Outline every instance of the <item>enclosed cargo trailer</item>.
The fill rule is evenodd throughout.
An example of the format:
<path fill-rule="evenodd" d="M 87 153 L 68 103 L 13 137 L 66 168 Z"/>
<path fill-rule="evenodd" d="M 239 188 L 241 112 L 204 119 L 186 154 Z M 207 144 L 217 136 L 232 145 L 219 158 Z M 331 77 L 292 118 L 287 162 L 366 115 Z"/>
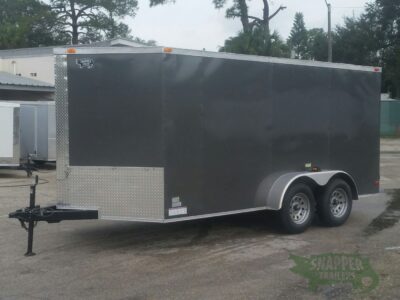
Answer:
<path fill-rule="evenodd" d="M 379 132 L 380 68 L 254 56 L 154 47 L 141 48 L 61 49 L 56 51 L 57 178 L 57 207 L 52 209 L 96 213 L 99 219 L 156 222 L 172 222 L 270 209 L 279 211 L 283 225 L 290 232 L 297 233 L 306 230 L 317 211 L 326 225 L 335 226 L 343 224 L 350 214 L 352 202 L 361 195 L 379 192 Z"/>
<path fill-rule="evenodd" d="M 21 138 L 21 157 L 25 158 L 29 156 L 35 163 L 56 162 L 56 133 L 55 110 L 55 101 L 18 101 L 21 107 L 20 110 L 21 118 L 20 116 Z"/>
<path fill-rule="evenodd" d="M 14 167 L 19 166 L 20 162 L 20 125 L 19 121 L 20 115 L 20 105 L 15 103 L 4 103 L 0 102 L 0 168 L 9 167 Z"/>
<path fill-rule="evenodd" d="M 35 102 L 23 101 L 8 101 L 2 100 L 0 103 L 0 169 L 16 169 L 26 171 L 28 176 L 31 176 L 36 164 L 40 164 L 48 162 L 55 162 L 56 158 L 56 135 L 55 112 L 55 101 L 39 101 Z"/>

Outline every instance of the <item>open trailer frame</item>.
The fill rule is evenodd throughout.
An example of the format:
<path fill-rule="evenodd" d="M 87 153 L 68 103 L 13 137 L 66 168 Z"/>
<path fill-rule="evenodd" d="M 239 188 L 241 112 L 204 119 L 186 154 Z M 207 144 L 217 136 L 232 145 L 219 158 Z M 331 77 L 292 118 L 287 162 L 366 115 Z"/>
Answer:
<path fill-rule="evenodd" d="M 48 211 L 43 207 L 32 215 L 53 215 L 52 222 L 63 220 L 63 211 L 80 214 L 76 219 L 101 219 L 164 223 L 264 210 L 279 210 L 284 229 L 292 233 L 303 232 L 310 224 L 317 210 L 325 225 L 334 226 L 344 224 L 350 214 L 352 203 L 360 195 L 377 193 L 379 189 L 379 154 L 380 68 L 233 54 L 154 47 L 140 48 L 73 48 L 56 50 L 57 188 L 57 204 Z M 23 222 L 35 219 L 26 208 L 9 215 Z M 54 220 L 54 211 L 60 212 L 58 219 Z"/>

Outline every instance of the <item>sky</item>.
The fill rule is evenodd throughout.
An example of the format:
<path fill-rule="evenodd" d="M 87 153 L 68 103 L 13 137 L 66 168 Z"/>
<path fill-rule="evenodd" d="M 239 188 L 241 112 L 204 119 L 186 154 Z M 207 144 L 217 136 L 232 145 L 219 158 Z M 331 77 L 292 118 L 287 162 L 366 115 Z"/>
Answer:
<path fill-rule="evenodd" d="M 158 45 L 180 48 L 215 51 L 219 49 L 227 38 L 235 36 L 241 28 L 240 19 L 225 19 L 225 9 L 218 10 L 213 7 L 212 0 L 177 0 L 173 3 L 150 8 L 148 0 L 139 0 L 139 9 L 135 18 L 130 18 L 125 20 L 131 27 L 133 35 L 148 40 L 156 40 Z M 307 29 L 318 27 L 327 29 L 327 8 L 324 0 L 271 0 L 271 11 L 277 9 L 281 4 L 288 8 L 280 13 L 271 21 L 271 29 L 279 32 L 285 40 L 288 36 L 292 26 L 295 12 L 303 12 Z M 371 1 L 365 0 L 330 0 L 332 7 L 332 21 L 334 26 L 342 24 L 345 16 L 358 16 L 363 12 L 365 4 Z M 261 0 L 248 0 L 249 10 L 250 15 L 261 17 L 263 5 Z"/>

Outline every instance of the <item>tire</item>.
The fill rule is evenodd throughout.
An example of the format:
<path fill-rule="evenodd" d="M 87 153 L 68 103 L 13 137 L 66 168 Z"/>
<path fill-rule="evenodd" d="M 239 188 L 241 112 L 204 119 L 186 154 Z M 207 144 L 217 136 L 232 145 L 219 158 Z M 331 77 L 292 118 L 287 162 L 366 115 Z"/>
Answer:
<path fill-rule="evenodd" d="M 310 187 L 303 183 L 299 183 L 291 186 L 287 191 L 284 197 L 281 210 L 279 211 L 279 215 L 281 223 L 285 231 L 290 234 L 298 234 L 304 232 L 311 224 L 313 220 L 315 213 L 315 199 L 312 191 Z"/>
<path fill-rule="evenodd" d="M 336 179 L 329 183 L 323 192 L 321 198 L 318 202 L 318 215 L 322 224 L 329 227 L 335 227 L 343 225 L 349 217 L 352 209 L 352 195 L 350 186 L 342 179 Z"/>

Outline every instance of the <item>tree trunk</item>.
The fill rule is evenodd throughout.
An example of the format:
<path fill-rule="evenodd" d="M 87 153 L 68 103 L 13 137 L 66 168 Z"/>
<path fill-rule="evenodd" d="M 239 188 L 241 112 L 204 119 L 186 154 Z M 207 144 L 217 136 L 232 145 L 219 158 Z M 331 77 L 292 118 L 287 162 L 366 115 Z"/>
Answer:
<path fill-rule="evenodd" d="M 248 16 L 248 7 L 246 1 L 247 0 L 236 0 L 238 1 L 239 11 L 241 12 L 241 16 L 240 17 L 244 32 L 250 32 L 251 28 L 250 29 L 250 24 Z"/>
<path fill-rule="evenodd" d="M 116 27 L 113 16 L 112 12 L 109 13 L 109 14 L 111 26 L 110 30 L 110 34 L 109 38 L 113 39 L 114 38 L 116 37 Z"/>
<path fill-rule="evenodd" d="M 264 5 L 263 14 L 263 19 L 262 30 L 263 30 L 266 47 L 267 53 L 269 56 L 270 52 L 271 45 L 270 36 L 270 28 L 269 24 L 270 20 L 270 9 L 269 5 L 268 0 L 263 0 Z"/>
<path fill-rule="evenodd" d="M 76 23 L 77 22 L 72 22 L 73 26 L 72 24 L 72 43 L 73 45 L 77 45 L 79 42 L 78 35 L 79 35 L 78 31 L 78 27 Z"/>
<path fill-rule="evenodd" d="M 74 0 L 70 0 L 71 14 L 72 32 L 72 43 L 73 45 L 77 45 L 79 43 L 79 39 L 78 22 L 75 9 L 75 2 Z"/>

